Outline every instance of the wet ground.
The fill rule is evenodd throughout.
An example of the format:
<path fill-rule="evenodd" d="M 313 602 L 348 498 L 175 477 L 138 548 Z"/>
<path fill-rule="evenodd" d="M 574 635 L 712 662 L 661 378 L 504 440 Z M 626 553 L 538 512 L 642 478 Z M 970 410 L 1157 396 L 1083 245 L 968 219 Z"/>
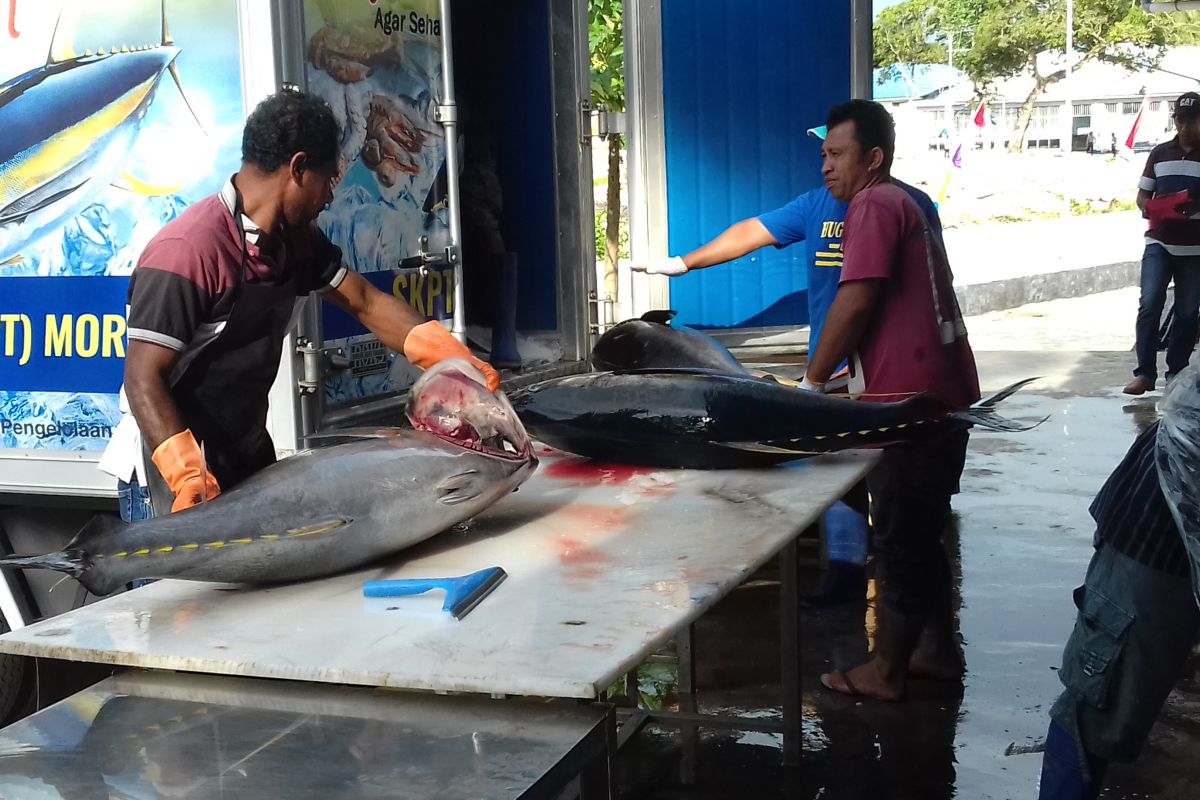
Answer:
<path fill-rule="evenodd" d="M 1132 400 L 1119 393 L 1131 368 L 1129 351 L 1077 352 L 1055 348 L 1089 343 L 1086 334 L 1056 338 L 1048 327 L 1030 338 L 1041 351 L 977 352 L 984 393 L 1026 376 L 1045 378 L 1003 403 L 1004 414 L 1019 418 L 1051 417 L 1040 428 L 1021 434 L 974 433 L 947 543 L 958 569 L 958 619 L 968 670 L 962 685 L 914 681 L 908 702 L 887 704 L 835 696 L 818 685 L 817 675 L 834 667 L 850 667 L 865 660 L 875 616 L 870 603 L 805 614 L 802 621 L 805 728 L 803 766 L 797 770 L 780 768 L 778 736 L 706 731 L 701 734 L 695 784 L 686 785 L 678 778 L 679 734 L 663 730 L 644 730 L 621 756 L 625 796 L 659 800 L 691 798 L 911 799 L 915 800 L 1035 798 L 1048 709 L 1060 688 L 1055 672 L 1074 619 L 1071 590 L 1081 582 L 1091 551 L 1090 500 L 1140 429 L 1156 419 L 1158 394 Z M 736 591 L 697 626 L 696 651 L 703 710 L 772 708 L 778 701 L 777 588 L 768 569 L 758 584 Z M 1200 684 L 1188 676 L 1171 697 L 1139 761 L 1112 769 L 1104 798 L 1200 798 Z M 1125 320 L 1093 315 L 1090 322 L 1076 318 L 1066 324 L 1106 339 Z M 1012 321 L 990 334 L 979 324 L 983 346 L 1011 346 Z M 1069 306 L 1080 310 L 1105 308 L 1112 297 Z M 806 577 L 815 586 L 820 574 L 814 567 Z"/>

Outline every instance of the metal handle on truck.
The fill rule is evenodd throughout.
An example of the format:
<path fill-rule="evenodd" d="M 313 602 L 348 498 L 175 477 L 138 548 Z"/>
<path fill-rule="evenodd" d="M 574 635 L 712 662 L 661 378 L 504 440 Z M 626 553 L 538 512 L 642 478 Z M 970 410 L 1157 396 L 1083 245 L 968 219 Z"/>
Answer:
<path fill-rule="evenodd" d="M 316 394 L 328 372 L 344 370 L 350 368 L 351 362 L 342 348 L 318 348 L 310 339 L 300 338 L 297 342 L 296 352 L 302 357 L 302 371 L 297 383 L 301 394 Z"/>

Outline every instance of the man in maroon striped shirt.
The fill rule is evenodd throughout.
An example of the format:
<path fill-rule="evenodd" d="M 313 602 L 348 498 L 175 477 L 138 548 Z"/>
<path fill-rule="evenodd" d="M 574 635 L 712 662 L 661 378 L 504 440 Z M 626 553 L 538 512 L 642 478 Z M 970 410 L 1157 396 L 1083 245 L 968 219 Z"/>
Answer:
<path fill-rule="evenodd" d="M 355 317 L 385 344 L 422 369 L 449 357 L 473 361 L 494 391 L 499 386 L 499 374 L 475 357 L 436 321 L 425 322 L 408 304 L 380 291 L 342 263 L 342 253 L 313 223 L 330 200 L 337 177 L 339 130 L 331 110 L 320 97 L 284 90 L 263 101 L 248 118 L 243 132 L 243 164 L 219 194 L 196 203 L 160 231 L 145 248 L 130 280 L 127 353 L 123 392 L 131 412 L 118 428 L 100 466 L 116 476 L 124 493 L 136 482 L 149 487 L 156 513 L 182 510 L 228 489 L 275 460 L 275 448 L 266 428 L 268 394 L 279 367 L 283 343 L 300 302 L 315 292 Z"/>

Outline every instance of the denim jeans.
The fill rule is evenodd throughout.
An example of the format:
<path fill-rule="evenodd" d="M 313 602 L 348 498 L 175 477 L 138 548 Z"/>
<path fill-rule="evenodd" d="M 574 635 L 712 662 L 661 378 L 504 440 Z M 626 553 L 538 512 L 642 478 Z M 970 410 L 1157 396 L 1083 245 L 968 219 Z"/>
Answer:
<path fill-rule="evenodd" d="M 119 511 L 121 518 L 126 522 L 142 521 L 153 518 L 154 512 L 148 487 L 141 486 L 135 475 L 130 483 L 118 479 L 118 489 Z"/>
<path fill-rule="evenodd" d="M 136 522 L 150 519 L 154 517 L 154 511 L 148 487 L 141 486 L 135 474 L 132 481 L 128 482 L 118 479 L 118 490 L 119 512 L 122 519 L 126 522 Z M 131 582 L 129 588 L 136 588 L 154 582 L 154 579 L 139 579 Z"/>
<path fill-rule="evenodd" d="M 1197 340 L 1198 330 L 1197 312 L 1200 307 L 1200 256 L 1173 256 L 1158 244 L 1148 244 L 1143 254 L 1141 270 L 1141 291 L 1136 326 L 1136 349 L 1137 365 L 1133 373 L 1154 383 L 1157 378 L 1157 346 L 1167 287 L 1173 278 L 1175 283 L 1173 319 L 1169 333 L 1166 360 L 1168 380 L 1187 366 Z"/>

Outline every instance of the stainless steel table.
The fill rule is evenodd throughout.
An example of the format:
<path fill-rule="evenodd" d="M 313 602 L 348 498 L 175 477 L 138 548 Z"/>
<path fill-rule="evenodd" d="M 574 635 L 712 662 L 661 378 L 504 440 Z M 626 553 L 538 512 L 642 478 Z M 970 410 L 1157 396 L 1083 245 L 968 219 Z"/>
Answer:
<path fill-rule="evenodd" d="M 50 800 L 172 798 L 195 800 L 390 798 L 457 800 L 556 797 L 575 780 L 583 799 L 608 798 L 611 708 L 595 704 L 493 700 L 254 679 L 166 673 L 130 672 L 104 681 L 0 731 L 0 797 L 16 800 Z"/>

